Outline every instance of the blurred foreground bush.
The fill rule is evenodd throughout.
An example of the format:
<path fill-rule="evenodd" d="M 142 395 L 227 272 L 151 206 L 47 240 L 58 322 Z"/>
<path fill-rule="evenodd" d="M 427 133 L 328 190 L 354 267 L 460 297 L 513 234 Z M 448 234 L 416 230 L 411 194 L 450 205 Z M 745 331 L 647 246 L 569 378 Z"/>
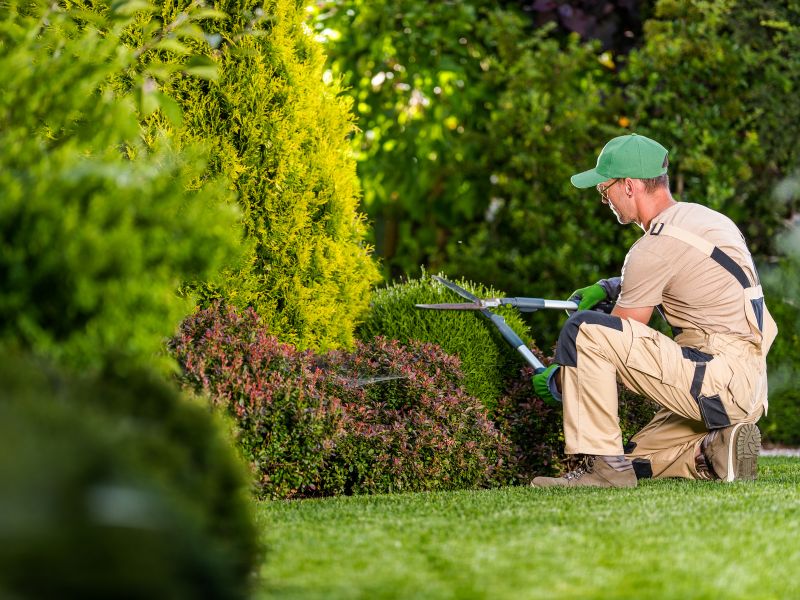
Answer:
<path fill-rule="evenodd" d="M 252 572 L 258 560 L 257 535 L 252 521 L 247 479 L 239 462 L 205 407 L 187 404 L 173 389 L 142 373 L 122 381 L 115 377 L 83 379 L 64 376 L 46 364 L 5 354 L 0 361 L 0 596 L 26 598 L 247 598 Z"/>
<path fill-rule="evenodd" d="M 462 391 L 459 361 L 431 345 L 413 342 L 406 346 L 380 339 L 358 344 L 353 352 L 338 351 L 324 355 L 298 351 L 274 338 L 251 309 L 240 314 L 231 308 L 216 307 L 202 311 L 186 320 L 170 347 L 184 369 L 184 381 L 195 390 L 205 392 L 235 420 L 240 447 L 258 475 L 259 494 L 266 498 L 481 487 L 508 481 L 508 443 L 489 420 L 480 401 Z"/>
<path fill-rule="evenodd" d="M 0 12 L 0 72 L 4 73 L 3 92 L 0 96 L 0 274 L 0 343 L 24 347 L 79 369 L 100 370 L 112 354 L 141 365 L 155 361 L 164 339 L 192 306 L 176 292 L 183 280 L 210 278 L 240 253 L 236 229 L 238 211 L 227 204 L 231 194 L 215 180 L 209 178 L 201 194 L 190 191 L 192 181 L 204 172 L 201 148 L 186 146 L 180 154 L 164 140 L 156 140 L 149 150 L 142 145 L 136 114 L 142 103 L 155 101 L 142 77 L 127 97 L 108 91 L 108 80 L 133 67 L 138 53 L 121 45 L 120 36 L 135 20 L 130 4 L 120 3 L 107 13 L 87 21 L 88 13 L 71 11 L 43 2 L 32 2 L 23 9 L 14 4 Z"/>
<path fill-rule="evenodd" d="M 201 194 L 190 191 L 205 169 L 202 147 L 186 146 L 179 151 L 161 137 L 145 146 L 136 114 L 156 110 L 165 99 L 135 65 L 141 50 L 124 46 L 119 39 L 135 22 L 143 4 L 120 2 L 99 14 L 35 0 L 27 4 L 7 3 L 0 12 L 0 68 L 4 78 L 0 106 L 0 429 L 0 596 L 59 598 L 246 598 L 257 549 L 246 476 L 208 408 L 190 405 L 156 375 L 174 366 L 163 354 L 163 340 L 192 306 L 176 292 L 183 281 L 210 278 L 239 254 L 236 210 L 228 205 L 232 195 L 217 179 L 207 178 Z M 114 92 L 109 82 L 124 73 L 131 78 L 129 93 Z"/>

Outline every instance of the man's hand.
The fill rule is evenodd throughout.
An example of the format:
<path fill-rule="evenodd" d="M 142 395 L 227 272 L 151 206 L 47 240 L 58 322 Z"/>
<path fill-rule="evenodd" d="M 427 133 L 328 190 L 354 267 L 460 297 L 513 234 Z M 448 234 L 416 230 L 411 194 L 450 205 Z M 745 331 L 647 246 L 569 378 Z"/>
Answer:
<path fill-rule="evenodd" d="M 546 404 L 553 406 L 560 404 L 562 400 L 561 394 L 558 388 L 557 379 L 560 375 L 559 371 L 560 365 L 554 363 L 547 367 L 536 372 L 532 379 L 535 392 Z"/>
<path fill-rule="evenodd" d="M 607 295 L 605 289 L 598 283 L 577 290 L 572 293 L 568 300 L 578 303 L 578 310 L 590 310 L 603 301 L 607 300 Z"/>
<path fill-rule="evenodd" d="M 621 283 L 621 277 L 613 277 L 615 278 L 603 279 L 592 285 L 584 288 L 579 289 L 573 292 L 569 300 L 578 303 L 578 310 L 587 310 L 596 309 L 606 313 L 610 313 L 620 293 Z"/>

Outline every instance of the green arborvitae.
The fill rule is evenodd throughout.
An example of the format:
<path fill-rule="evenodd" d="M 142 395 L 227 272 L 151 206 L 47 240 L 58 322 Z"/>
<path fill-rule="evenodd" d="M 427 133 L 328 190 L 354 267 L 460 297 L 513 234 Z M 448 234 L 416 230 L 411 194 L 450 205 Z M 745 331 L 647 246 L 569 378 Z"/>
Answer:
<path fill-rule="evenodd" d="M 248 261 L 239 268 L 228 270 L 219 285 L 200 284 L 198 288 L 206 301 L 221 297 L 235 306 L 255 308 L 278 338 L 302 348 L 328 348 L 351 345 L 355 322 L 367 307 L 369 288 L 379 277 L 365 240 L 366 224 L 358 209 L 360 190 L 348 138 L 354 131 L 349 99 L 342 96 L 339 81 L 323 81 L 324 55 L 303 19 L 302 3 L 291 0 L 215 2 L 216 13 L 185 1 L 151 0 L 157 11 L 130 34 L 130 44 L 141 47 L 153 23 L 173 23 L 183 14 L 209 15 L 200 21 L 206 35 L 187 40 L 175 34 L 175 52 L 155 50 L 142 56 L 142 68 L 164 64 L 191 64 L 180 48 L 182 43 L 207 56 L 219 71 L 215 81 L 200 81 L 191 77 L 173 77 L 159 83 L 165 95 L 176 100 L 183 114 L 179 126 L 161 110 L 144 119 L 147 131 L 166 131 L 179 145 L 201 140 L 213 147 L 208 176 L 223 175 L 237 193 L 243 212 L 243 234 L 254 243 Z"/>

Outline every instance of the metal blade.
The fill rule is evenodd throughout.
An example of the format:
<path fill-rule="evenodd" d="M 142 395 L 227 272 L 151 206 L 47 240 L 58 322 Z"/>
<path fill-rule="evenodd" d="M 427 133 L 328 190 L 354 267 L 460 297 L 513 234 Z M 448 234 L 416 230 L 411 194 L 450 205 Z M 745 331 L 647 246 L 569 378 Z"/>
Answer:
<path fill-rule="evenodd" d="M 381 376 L 368 378 L 354 379 L 348 380 L 348 383 L 354 387 L 363 387 L 367 385 L 389 381 L 404 379 L 408 379 L 408 376 L 400 375 L 402 376 Z"/>
<path fill-rule="evenodd" d="M 454 292 L 463 297 L 472 301 L 479 309 L 483 316 L 490 320 L 497 328 L 505 340 L 515 349 L 520 353 L 523 357 L 537 372 L 545 368 L 543 365 L 504 320 L 503 317 L 481 306 L 481 300 L 463 288 L 438 276 L 434 275 L 433 278 L 447 287 Z"/>
<path fill-rule="evenodd" d="M 424 309 L 447 310 L 481 310 L 485 307 L 476 303 L 454 303 L 452 304 L 415 304 L 415 307 Z"/>
<path fill-rule="evenodd" d="M 432 278 L 449 288 L 449 289 L 462 297 L 472 301 L 478 304 L 480 301 L 480 299 L 461 287 L 443 278 L 433 274 Z"/>

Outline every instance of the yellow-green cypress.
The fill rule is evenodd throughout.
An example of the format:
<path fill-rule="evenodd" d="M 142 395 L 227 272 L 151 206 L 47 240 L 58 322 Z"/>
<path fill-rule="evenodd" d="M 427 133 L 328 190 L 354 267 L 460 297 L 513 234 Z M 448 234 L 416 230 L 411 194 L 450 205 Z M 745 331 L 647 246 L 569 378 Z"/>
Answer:
<path fill-rule="evenodd" d="M 249 260 L 226 273 L 218 285 L 199 284 L 200 296 L 207 300 L 219 297 L 238 307 L 252 306 L 276 336 L 301 348 L 325 349 L 352 345 L 355 323 L 368 307 L 369 289 L 380 277 L 365 241 L 367 223 L 359 210 L 360 188 L 348 138 L 355 130 L 350 100 L 342 95 L 339 81 L 324 82 L 325 55 L 304 21 L 303 4 L 292 0 L 270 0 L 265 2 L 218 0 L 213 8 L 226 17 L 198 20 L 205 34 L 188 39 L 176 33 L 175 40 L 192 47 L 193 53 L 205 54 L 219 70 L 216 80 L 204 80 L 179 73 L 160 83 L 162 91 L 180 105 L 183 120 L 169 119 L 163 110 L 143 119 L 147 134 L 164 131 L 180 145 L 200 141 L 212 147 L 208 177 L 226 176 L 243 210 L 243 235 L 252 242 Z M 185 0 L 150 0 L 157 11 L 142 19 L 141 29 L 131 32 L 131 43 L 142 47 L 149 26 L 176 22 L 182 15 L 207 9 Z M 156 50 L 143 55 L 143 69 L 152 64 L 187 61 L 179 52 Z"/>

